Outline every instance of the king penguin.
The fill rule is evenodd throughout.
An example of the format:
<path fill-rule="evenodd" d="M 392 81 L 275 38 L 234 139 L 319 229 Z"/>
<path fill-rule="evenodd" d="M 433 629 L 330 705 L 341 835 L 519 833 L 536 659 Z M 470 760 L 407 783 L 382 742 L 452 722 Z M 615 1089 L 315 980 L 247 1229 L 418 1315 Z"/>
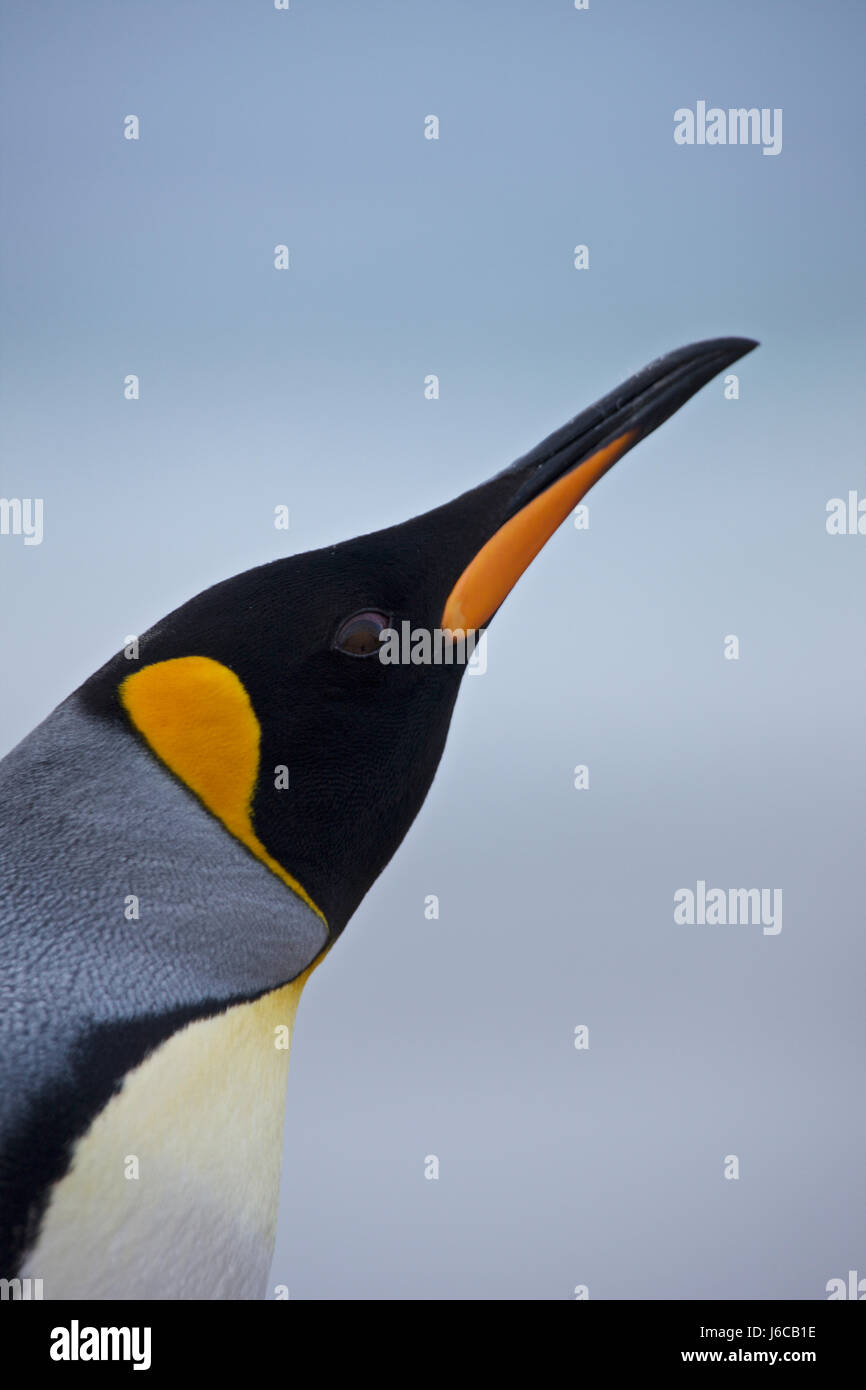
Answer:
<path fill-rule="evenodd" d="M 251 1299 L 264 1297 L 274 1243 L 290 1036 L 301 989 L 400 844 L 426 796 L 441 757 L 465 662 L 384 662 L 382 637 L 402 626 L 453 635 L 482 631 L 550 535 L 613 464 L 720 371 L 757 346 L 751 339 L 727 338 L 696 343 L 657 360 L 491 479 L 425 515 L 345 543 L 271 562 L 215 585 L 175 610 L 91 677 L 0 762 L 0 1277 L 41 1280 L 45 1299 Z"/>

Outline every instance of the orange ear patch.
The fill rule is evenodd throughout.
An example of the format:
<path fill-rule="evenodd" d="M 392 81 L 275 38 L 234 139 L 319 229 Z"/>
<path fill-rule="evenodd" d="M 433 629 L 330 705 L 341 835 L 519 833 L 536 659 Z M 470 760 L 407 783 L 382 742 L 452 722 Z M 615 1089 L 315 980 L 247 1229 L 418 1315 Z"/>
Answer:
<path fill-rule="evenodd" d="M 190 656 L 151 664 L 125 678 L 118 692 L 131 721 L 163 763 L 198 796 L 205 806 L 229 831 L 327 923 L 323 913 L 296 880 L 269 854 L 254 831 L 250 810 L 259 772 L 261 729 L 243 682 L 230 668 L 208 657 Z"/>

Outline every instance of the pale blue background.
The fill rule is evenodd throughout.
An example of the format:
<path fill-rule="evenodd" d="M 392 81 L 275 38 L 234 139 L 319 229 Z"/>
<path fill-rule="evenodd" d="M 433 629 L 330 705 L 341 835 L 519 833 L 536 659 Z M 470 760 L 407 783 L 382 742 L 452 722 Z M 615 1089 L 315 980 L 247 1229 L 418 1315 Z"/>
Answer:
<path fill-rule="evenodd" d="M 568 1298 L 584 1282 L 593 1298 L 822 1298 L 827 1279 L 866 1269 L 863 1103 L 864 537 L 828 537 L 825 501 L 866 485 L 863 448 L 862 5 L 767 0 L 557 3 L 294 0 L 289 14 L 259 2 L 6 3 L 3 18 L 3 495 L 45 497 L 44 545 L 0 537 L 3 752 L 122 643 L 207 584 L 253 564 L 399 521 L 480 481 L 660 352 L 717 333 L 755 335 L 763 347 L 741 364 L 741 400 L 725 402 L 719 380 L 616 469 L 590 497 L 591 530 L 562 529 L 511 597 L 490 633 L 488 675 L 465 682 L 440 775 L 406 843 L 304 995 L 294 1045 L 275 1279 L 297 1298 Z M 711 104 L 784 108 L 783 151 L 675 146 L 672 112 L 703 98 Z M 713 886 L 782 887 L 784 929 L 674 927 L 673 892 L 701 877 Z M 276 503 L 292 508 L 288 537 L 270 525 Z M 291 246 L 291 272 L 271 269 L 275 243 Z M 141 374 L 142 400 L 123 401 L 126 373 Z M 591 790 L 572 790 L 575 763 L 590 764 Z M 141 116 L 141 142 L 121 138 L 126 114 Z M 575 243 L 590 245 L 590 271 L 571 268 Z M 722 660 L 725 634 L 739 634 L 741 661 Z M 590 1025 L 590 1052 L 573 1050 L 575 1024 Z M 426 373 L 441 375 L 441 400 L 424 401 Z M 439 143 L 422 138 L 427 113 L 441 117 Z M 423 918 L 425 894 L 440 895 L 440 921 Z M 740 1156 L 740 1182 L 721 1177 L 728 1153 Z M 429 1153 L 440 1156 L 439 1182 L 422 1177 Z"/>

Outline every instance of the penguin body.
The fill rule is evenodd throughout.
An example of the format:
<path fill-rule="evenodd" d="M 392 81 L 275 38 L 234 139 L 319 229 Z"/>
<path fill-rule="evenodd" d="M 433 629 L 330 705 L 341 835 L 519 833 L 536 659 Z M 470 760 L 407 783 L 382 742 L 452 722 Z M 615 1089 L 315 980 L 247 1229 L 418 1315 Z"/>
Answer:
<path fill-rule="evenodd" d="M 141 1299 L 260 1299 L 265 1289 L 275 1237 L 289 1051 L 281 1035 L 291 1033 L 304 977 L 249 1002 L 180 1028 L 127 1075 L 123 1085 L 75 1147 L 73 1165 L 52 1191 L 36 1245 L 23 1265 L 22 1277 L 43 1277 L 39 1271 L 50 1270 L 50 1296 L 55 1299 L 135 1297 Z M 161 1236 L 167 1223 L 173 1232 L 169 1259 Z"/>
<path fill-rule="evenodd" d="M 283 1091 L 289 1052 L 277 1048 L 263 1021 L 275 1005 L 291 1028 L 296 1002 L 279 987 L 299 977 L 325 946 L 328 932 L 320 917 L 249 853 L 152 755 L 130 729 L 92 714 L 75 694 L 0 763 L 0 977 L 2 981 L 0 1133 L 9 1137 L 3 1150 L 2 1201 L 28 1217 L 23 1223 L 3 1222 L 3 1269 L 15 1268 L 68 1165 L 71 1151 L 124 1081 L 147 1089 L 148 1055 L 162 1069 L 164 1055 L 186 1057 L 184 1042 L 207 1019 L 215 1058 L 229 1036 L 248 1038 L 252 1019 L 261 1019 L 259 1056 L 267 1079 L 278 1066 Z M 93 1209 L 119 1216 L 125 1205 L 158 1188 L 131 1128 L 121 1148 L 110 1153 L 110 1173 Z M 202 1135 L 209 1118 L 213 1087 L 224 1087 L 234 1072 L 215 1067 L 210 1083 L 163 1092 L 162 1099 L 176 1133 Z M 118 1296 L 117 1276 L 96 1260 L 71 1255 L 82 1296 Z M 263 1079 L 267 1105 L 279 1121 L 263 1159 L 278 1174 L 283 1104 L 274 1105 L 273 1081 Z M 217 1162 L 231 1135 L 217 1131 L 206 1152 Z M 139 1156 L 141 1178 L 124 1178 L 125 1156 Z M 88 1269 L 104 1279 L 107 1293 L 88 1294 Z M 128 920 L 123 907 L 130 893 L 138 899 L 138 916 Z M 200 1183 L 211 1165 L 190 1164 Z M 174 1272 L 161 1271 L 162 1288 L 171 1289 Z M 255 1098 L 244 1077 L 239 1100 Z M 93 795 L 94 768 L 98 768 L 98 796 Z M 70 1220 L 73 1245 L 82 1238 Z M 135 1236 L 130 1249 L 147 1249 Z M 236 1117 L 241 1138 L 243 1109 Z M 151 1297 L 184 1296 L 168 1291 Z"/>
<path fill-rule="evenodd" d="M 272 562 L 214 586 L 179 608 L 94 674 L 0 764 L 0 1277 L 39 1277 L 47 1298 L 254 1298 L 263 1296 L 275 1230 L 289 1041 L 301 988 L 394 853 L 423 802 L 438 765 L 465 665 L 380 661 L 382 638 L 402 626 L 452 634 L 483 629 L 547 538 L 612 465 L 718 372 L 756 345 L 749 339 L 721 339 L 679 350 L 652 364 L 489 481 L 424 516 L 336 546 Z"/>

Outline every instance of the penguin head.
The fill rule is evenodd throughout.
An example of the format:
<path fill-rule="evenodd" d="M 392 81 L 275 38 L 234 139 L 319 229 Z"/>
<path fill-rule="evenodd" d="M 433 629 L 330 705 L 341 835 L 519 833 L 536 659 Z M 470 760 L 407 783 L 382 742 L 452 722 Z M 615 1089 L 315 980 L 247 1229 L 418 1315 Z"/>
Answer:
<path fill-rule="evenodd" d="M 265 564 L 207 589 L 142 635 L 135 660 L 120 652 L 81 689 L 92 712 L 122 721 L 233 831 L 294 884 L 326 920 L 333 940 L 400 844 L 426 796 L 442 753 L 473 636 L 486 628 L 509 591 L 558 525 L 618 458 L 661 423 L 715 374 L 757 345 L 749 339 L 717 339 L 678 350 L 650 365 L 499 474 L 443 506 L 395 526 L 329 547 Z"/>

